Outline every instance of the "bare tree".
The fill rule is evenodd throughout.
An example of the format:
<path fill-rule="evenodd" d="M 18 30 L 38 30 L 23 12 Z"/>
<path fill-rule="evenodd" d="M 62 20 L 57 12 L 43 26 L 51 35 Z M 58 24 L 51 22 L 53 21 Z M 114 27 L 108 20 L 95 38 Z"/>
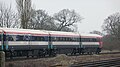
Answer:
<path fill-rule="evenodd" d="M 120 49 L 120 44 L 119 46 L 120 42 L 119 39 L 120 41 L 120 13 L 117 12 L 117 13 L 111 15 L 107 17 L 104 21 L 104 23 L 102 27 L 103 27 L 103 31 L 107 32 L 108 34 L 108 36 L 103 38 L 103 45 L 107 45 L 105 46 L 103 46 L 110 49 L 111 50 L 116 49 L 114 50 L 119 49 Z"/>
<path fill-rule="evenodd" d="M 0 4 L 0 27 L 4 27 L 11 28 L 19 27 L 19 24 L 17 15 L 13 10 L 12 12 L 11 6 L 9 7 L 4 6 L 6 5 Z"/>
<path fill-rule="evenodd" d="M 103 49 L 112 51 L 113 50 L 120 50 L 120 44 L 119 46 L 120 42 L 118 39 L 111 35 L 105 35 L 105 37 L 104 35 L 102 39 L 103 43 Z"/>
<path fill-rule="evenodd" d="M 59 12 L 54 14 L 54 16 L 53 16 L 56 21 L 56 23 L 57 21 L 59 25 L 58 26 L 57 30 L 59 30 L 59 31 L 63 29 L 65 27 L 73 26 L 75 23 L 80 22 L 82 18 L 81 18 L 79 14 L 77 14 L 74 10 L 64 9 Z"/>
<path fill-rule="evenodd" d="M 54 19 L 45 12 L 45 10 L 32 10 L 31 23 L 29 23 L 29 28 L 35 29 L 39 29 L 50 30 L 56 30 L 56 25 L 54 23 Z"/>
<path fill-rule="evenodd" d="M 103 29 L 103 30 L 107 32 L 108 34 L 113 35 L 117 38 L 120 39 L 120 13 L 116 13 L 114 14 L 109 16 L 104 20 Z"/>
<path fill-rule="evenodd" d="M 20 17 L 21 22 L 21 26 L 23 29 L 27 29 L 28 25 L 29 20 L 30 22 L 31 12 L 31 0 L 16 0 L 18 12 Z"/>

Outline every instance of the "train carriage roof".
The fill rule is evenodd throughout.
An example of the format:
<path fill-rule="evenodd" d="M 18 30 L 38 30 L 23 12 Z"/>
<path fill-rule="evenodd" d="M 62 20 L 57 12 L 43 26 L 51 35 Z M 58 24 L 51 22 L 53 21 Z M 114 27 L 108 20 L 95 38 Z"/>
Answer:
<path fill-rule="evenodd" d="M 43 30 L 39 30 L 27 29 L 23 29 L 11 28 L 0 28 L 1 31 L 2 29 L 5 33 L 9 34 L 7 33 L 12 34 L 27 34 L 40 35 L 44 34 L 48 35 L 48 33 L 47 32 Z"/>
<path fill-rule="evenodd" d="M 81 37 L 85 38 L 89 38 L 93 37 L 94 38 L 99 37 L 103 37 L 101 35 L 95 34 L 81 34 L 80 33 Z"/>
<path fill-rule="evenodd" d="M 70 37 L 74 37 L 78 36 L 79 38 L 79 34 L 75 32 L 69 32 L 57 31 L 48 31 L 51 35 L 52 36 L 59 36 Z"/>
<path fill-rule="evenodd" d="M 79 36 L 87 38 L 90 37 L 88 38 L 92 37 L 96 37 L 94 38 L 98 37 L 102 37 L 102 36 L 95 34 L 80 34 L 76 32 L 67 32 L 57 31 L 53 31 L 39 30 L 29 29 L 25 29 L 11 28 L 0 28 L 0 32 L 2 29 L 5 33 L 14 34 L 27 34 L 38 35 L 43 36 L 41 35 L 45 36 L 49 36 L 47 35 L 51 34 L 51 36 L 58 36 L 71 37 L 79 37 Z"/>

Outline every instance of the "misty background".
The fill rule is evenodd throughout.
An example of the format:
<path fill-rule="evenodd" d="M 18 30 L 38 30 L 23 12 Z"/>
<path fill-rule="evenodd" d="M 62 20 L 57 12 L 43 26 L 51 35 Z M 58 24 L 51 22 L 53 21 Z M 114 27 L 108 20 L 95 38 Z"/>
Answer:
<path fill-rule="evenodd" d="M 84 19 L 80 21 L 82 22 L 77 24 L 78 28 L 77 31 L 78 31 L 82 33 L 88 33 L 95 30 L 102 32 L 102 27 L 101 27 L 104 21 L 104 19 L 108 18 L 106 17 L 116 12 L 119 12 L 120 10 L 120 0 L 32 0 L 32 7 L 37 10 L 40 9 L 42 9 L 46 11 L 49 15 L 53 15 L 53 14 L 58 12 L 63 9 L 68 9 L 72 10 L 73 9 L 84 18 Z M 0 3 L 2 3 L 8 6 L 11 5 L 12 9 L 16 11 L 17 11 L 16 6 L 16 1 L 14 0 L 0 0 Z"/>
<path fill-rule="evenodd" d="M 46 30 L 61 31 L 85 33 L 89 33 L 98 34 L 103 36 L 103 43 L 104 49 L 113 50 L 120 49 L 120 9 L 120 0 L 0 0 L 0 27 L 14 28 L 33 29 Z"/>

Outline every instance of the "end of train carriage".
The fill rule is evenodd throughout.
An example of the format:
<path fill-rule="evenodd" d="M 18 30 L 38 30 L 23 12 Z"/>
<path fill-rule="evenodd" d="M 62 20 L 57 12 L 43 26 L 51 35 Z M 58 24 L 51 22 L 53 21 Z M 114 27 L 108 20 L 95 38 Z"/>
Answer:
<path fill-rule="evenodd" d="M 102 45 L 102 41 L 101 40 L 102 36 L 95 34 L 81 34 L 81 40 L 82 48 L 81 46 L 82 50 L 82 53 L 92 54 L 96 54 L 94 53 L 99 54 L 101 51 Z"/>
<path fill-rule="evenodd" d="M 98 37 L 99 43 L 98 55 L 100 53 L 103 47 L 102 36 L 100 36 Z"/>
<path fill-rule="evenodd" d="M 96 35 L 96 36 L 98 40 L 99 46 L 96 52 L 96 54 L 99 54 L 101 51 L 103 47 L 102 36 L 100 35 Z"/>

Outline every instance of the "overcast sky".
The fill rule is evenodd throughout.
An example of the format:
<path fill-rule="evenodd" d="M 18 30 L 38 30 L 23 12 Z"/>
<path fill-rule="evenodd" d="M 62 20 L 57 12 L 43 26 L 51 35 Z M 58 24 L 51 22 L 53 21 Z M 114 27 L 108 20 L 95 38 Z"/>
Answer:
<path fill-rule="evenodd" d="M 53 15 L 53 14 L 58 12 L 63 9 L 73 9 L 78 13 L 84 18 L 82 21 L 82 23 L 78 24 L 78 31 L 83 33 L 87 33 L 92 31 L 95 30 L 102 31 L 102 28 L 101 27 L 103 23 L 105 18 L 110 15 L 117 12 L 120 12 L 120 0 L 32 0 L 32 6 L 36 9 L 42 9 L 49 13 L 49 15 Z M 13 9 L 17 8 L 16 7 L 16 5 L 15 0 L 0 0 L 0 2 L 4 3 L 8 5 L 11 4 Z"/>

